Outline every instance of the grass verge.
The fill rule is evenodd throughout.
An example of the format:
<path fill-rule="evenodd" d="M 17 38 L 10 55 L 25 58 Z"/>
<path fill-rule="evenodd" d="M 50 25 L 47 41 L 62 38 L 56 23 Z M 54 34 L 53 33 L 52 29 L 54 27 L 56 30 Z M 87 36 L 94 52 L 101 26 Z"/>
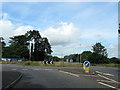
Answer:
<path fill-rule="evenodd" d="M 40 61 L 25 61 L 21 62 L 0 62 L 0 63 L 5 64 L 15 64 L 25 66 L 47 66 L 60 67 L 82 67 L 82 64 L 77 62 L 72 63 L 68 62 L 64 62 L 62 61 L 58 62 L 54 62 L 54 64 L 44 64 Z M 120 67 L 120 64 L 91 64 L 91 66 L 96 66 L 109 67 Z"/>

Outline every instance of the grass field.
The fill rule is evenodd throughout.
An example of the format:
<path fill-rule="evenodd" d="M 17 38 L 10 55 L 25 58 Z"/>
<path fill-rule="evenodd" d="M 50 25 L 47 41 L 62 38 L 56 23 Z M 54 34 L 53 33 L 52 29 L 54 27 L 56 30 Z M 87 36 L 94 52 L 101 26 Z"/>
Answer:
<path fill-rule="evenodd" d="M 2 64 L 2 61 L 0 61 L 0 64 Z"/>
<path fill-rule="evenodd" d="M 48 66 L 61 67 L 82 67 L 82 64 L 77 62 L 72 63 L 68 62 L 64 62 L 62 61 L 58 62 L 54 62 L 54 64 L 42 64 L 42 62 L 40 61 L 26 61 L 22 62 L 0 62 L 1 63 L 5 64 L 3 63 L 8 64 L 15 64 L 25 66 Z M 91 66 L 96 66 L 109 67 L 120 67 L 120 64 L 91 64 Z"/>

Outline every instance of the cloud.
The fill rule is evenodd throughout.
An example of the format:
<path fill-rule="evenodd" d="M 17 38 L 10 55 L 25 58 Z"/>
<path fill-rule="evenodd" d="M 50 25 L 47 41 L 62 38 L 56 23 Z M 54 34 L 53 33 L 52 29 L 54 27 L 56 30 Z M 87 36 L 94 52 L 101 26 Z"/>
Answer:
<path fill-rule="evenodd" d="M 14 30 L 13 32 L 14 26 L 11 21 L 7 20 L 0 20 L 0 29 L 1 31 L 0 36 L 5 37 L 3 38 L 7 41 L 6 42 L 10 39 L 8 38 L 14 35 L 13 34 Z"/>
<path fill-rule="evenodd" d="M 56 45 L 65 45 L 75 42 L 77 39 L 78 41 L 78 35 L 80 35 L 80 29 L 76 27 L 74 27 L 76 26 L 72 23 L 61 22 L 57 24 L 52 26 L 45 30 L 46 31 L 41 32 L 42 34 L 42 36 L 47 37 L 48 37 L 48 38 L 50 41 L 51 45 L 55 46 Z"/>
<path fill-rule="evenodd" d="M 108 49 L 108 54 L 110 57 L 119 55 L 118 54 L 117 51 L 117 46 L 111 43 L 114 43 L 116 44 L 116 37 L 114 36 L 117 36 L 116 32 L 115 32 L 111 29 L 112 30 L 108 30 L 105 28 L 96 28 L 96 27 L 92 29 L 93 28 L 88 29 L 80 28 L 76 27 L 76 24 L 72 23 L 64 22 L 59 22 L 61 23 L 57 23 L 51 26 L 50 26 L 44 30 L 39 30 L 42 37 L 47 37 L 51 45 L 53 50 L 53 54 L 59 56 L 67 55 L 75 53 L 79 53 L 85 50 L 91 50 L 92 46 L 93 45 L 97 42 L 99 41 L 103 41 L 102 45 L 103 44 L 107 45 Z M 26 33 L 27 31 L 32 30 L 36 27 L 29 25 L 24 25 L 17 23 L 13 23 L 12 20 L 9 20 L 10 16 L 6 13 L 3 14 L 3 18 L 4 19 L 0 20 L 0 30 L 2 30 L 2 33 L 0 33 L 0 36 L 3 36 L 5 40 L 6 44 L 8 44 L 9 38 L 9 37 L 17 35 L 22 35 Z M 34 29 L 37 30 L 39 29 Z M 81 46 L 79 45 L 82 44 Z M 114 42 L 113 41 L 114 39 Z"/>
<path fill-rule="evenodd" d="M 109 45 L 107 49 L 108 53 L 109 56 L 112 57 L 118 57 L 118 44 L 113 44 Z"/>
<path fill-rule="evenodd" d="M 2 16 L 3 21 L 4 20 L 9 18 L 7 17 L 9 17 L 7 13 L 3 13 Z"/>
<path fill-rule="evenodd" d="M 1 29 L 0 33 L 1 31 L 0 36 L 2 36 L 5 40 L 5 42 L 8 46 L 9 42 L 8 44 L 9 40 L 9 37 L 12 37 L 16 35 L 22 35 L 26 33 L 27 31 L 32 30 L 35 28 L 33 27 L 28 25 L 24 25 L 20 26 L 16 24 L 13 24 L 10 20 L 6 20 L 7 16 L 6 15 L 8 14 L 6 14 L 4 19 L 2 20 L 0 20 L 0 31 Z"/>
<path fill-rule="evenodd" d="M 29 25 L 26 26 L 21 26 L 14 30 L 14 35 L 22 35 L 26 33 L 27 31 L 32 30 L 35 28 Z"/>

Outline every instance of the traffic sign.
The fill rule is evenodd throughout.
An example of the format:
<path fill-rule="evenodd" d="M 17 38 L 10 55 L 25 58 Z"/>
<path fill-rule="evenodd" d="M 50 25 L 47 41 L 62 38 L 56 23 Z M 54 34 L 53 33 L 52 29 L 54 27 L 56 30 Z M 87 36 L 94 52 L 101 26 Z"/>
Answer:
<path fill-rule="evenodd" d="M 87 67 L 89 67 L 90 66 L 90 62 L 89 61 L 85 61 L 83 64 Z"/>
<path fill-rule="evenodd" d="M 85 61 L 83 64 L 83 68 L 87 74 L 88 72 L 89 74 L 89 70 L 90 62 L 89 61 Z"/>

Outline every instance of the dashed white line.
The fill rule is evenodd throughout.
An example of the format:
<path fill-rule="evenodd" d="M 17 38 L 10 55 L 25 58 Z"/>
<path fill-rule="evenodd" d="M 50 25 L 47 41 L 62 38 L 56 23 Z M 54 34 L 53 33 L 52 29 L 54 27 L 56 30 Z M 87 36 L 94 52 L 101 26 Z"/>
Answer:
<path fill-rule="evenodd" d="M 27 69 L 21 69 L 24 70 L 29 70 Z"/>
<path fill-rule="evenodd" d="M 61 72 L 74 76 L 79 77 L 79 75 L 68 72 L 62 71 L 58 71 Z"/>
<path fill-rule="evenodd" d="M 54 70 L 52 69 L 43 69 L 46 70 Z"/>
<path fill-rule="evenodd" d="M 98 82 L 98 83 L 108 87 L 113 88 L 119 90 L 120 90 L 120 89 L 117 88 L 108 84 L 102 83 L 103 82 Z"/>
<path fill-rule="evenodd" d="M 97 77 L 96 75 L 83 75 L 86 76 Z"/>
<path fill-rule="evenodd" d="M 41 70 L 39 69 L 32 69 L 35 70 Z"/>
<path fill-rule="evenodd" d="M 17 69 L 13 69 L 11 70 L 15 70 Z"/>

